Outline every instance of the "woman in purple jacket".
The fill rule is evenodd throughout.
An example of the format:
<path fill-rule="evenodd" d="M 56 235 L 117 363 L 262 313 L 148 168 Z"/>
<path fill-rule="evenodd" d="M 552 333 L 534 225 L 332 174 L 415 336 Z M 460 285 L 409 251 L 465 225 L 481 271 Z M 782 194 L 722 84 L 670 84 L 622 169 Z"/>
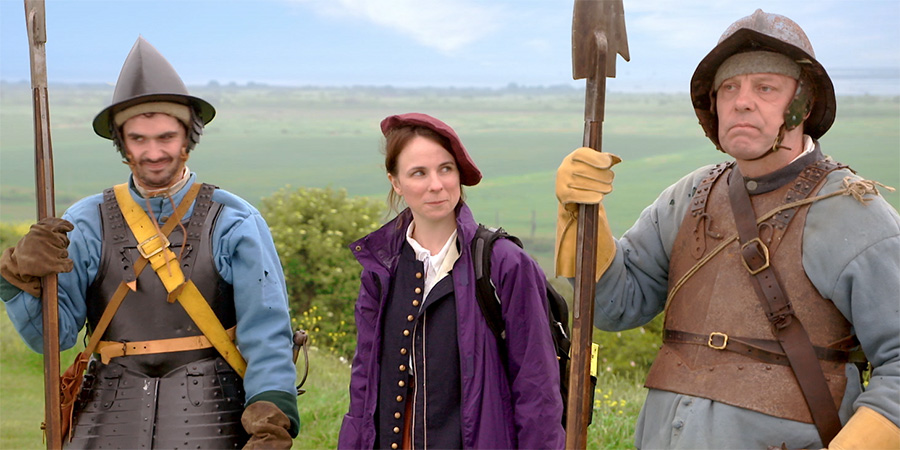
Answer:
<path fill-rule="evenodd" d="M 344 417 L 337 447 L 358 449 L 449 448 L 563 448 L 564 442 L 558 367 L 549 329 L 545 298 L 545 278 L 539 265 L 514 243 L 501 239 L 494 246 L 490 274 L 501 302 L 506 328 L 507 359 L 501 357 L 496 339 L 483 316 L 475 296 L 475 281 L 470 249 L 477 224 L 465 203 L 461 185 L 474 186 L 482 176 L 454 131 L 446 124 L 425 114 L 411 113 L 391 116 L 380 122 L 385 138 L 385 166 L 391 186 L 388 203 L 396 211 L 402 200 L 408 207 L 383 227 L 350 245 L 362 266 L 361 287 L 356 306 L 357 349 L 352 366 L 349 413 Z"/>

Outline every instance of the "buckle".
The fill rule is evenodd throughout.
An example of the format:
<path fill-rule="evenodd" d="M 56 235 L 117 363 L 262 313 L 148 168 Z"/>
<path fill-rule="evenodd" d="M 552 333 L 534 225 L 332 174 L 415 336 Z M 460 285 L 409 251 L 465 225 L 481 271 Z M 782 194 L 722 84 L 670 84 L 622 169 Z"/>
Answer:
<path fill-rule="evenodd" d="M 160 253 L 165 249 L 169 247 L 170 243 L 164 235 L 156 234 L 147 239 L 139 244 L 138 243 L 137 249 L 143 258 L 148 259 L 153 256 Z M 144 246 L 152 242 L 156 239 L 161 239 L 161 243 L 156 248 L 149 252 L 144 250 Z"/>
<path fill-rule="evenodd" d="M 717 350 L 723 350 L 727 347 L 728 338 L 727 334 L 719 332 L 712 332 L 709 336 L 707 344 L 710 347 Z M 713 340 L 718 337 L 722 339 L 721 345 L 717 345 Z"/>
<path fill-rule="evenodd" d="M 764 270 L 770 266 L 770 261 L 768 249 L 758 236 L 741 245 L 741 260 L 746 269 L 749 271 L 751 275 L 755 275 Z M 764 264 L 760 267 L 756 269 L 751 269 L 744 254 L 744 250 L 752 244 L 758 244 L 758 248 L 762 248 L 762 251 L 761 255 L 764 256 L 765 260 Z M 756 253 L 759 255 L 760 253 L 757 249 Z"/>

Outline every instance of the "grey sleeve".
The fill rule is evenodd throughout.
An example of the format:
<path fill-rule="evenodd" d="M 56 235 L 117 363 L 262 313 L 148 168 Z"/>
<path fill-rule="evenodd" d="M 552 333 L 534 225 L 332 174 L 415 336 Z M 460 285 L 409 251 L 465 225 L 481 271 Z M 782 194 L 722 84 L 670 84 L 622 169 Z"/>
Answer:
<path fill-rule="evenodd" d="M 637 221 L 616 243 L 616 252 L 613 262 L 596 285 L 595 298 L 595 327 L 606 331 L 618 331 L 638 327 L 647 323 L 664 310 L 668 287 L 669 260 L 674 241 L 697 186 L 707 174 L 710 166 L 694 171 L 666 189 L 654 202 L 643 211 Z"/>
<path fill-rule="evenodd" d="M 874 369 L 869 383 L 853 403 L 854 409 L 865 405 L 900 426 L 900 329 L 900 217 L 895 209 L 881 197 L 867 195 L 870 201 L 863 203 L 850 196 L 833 197 L 813 204 L 809 211 L 803 239 L 803 265 L 810 279 L 823 297 L 830 299 L 852 325 L 866 355 Z M 850 172 L 839 171 L 833 173 L 819 195 L 839 189 L 842 178 Z"/>

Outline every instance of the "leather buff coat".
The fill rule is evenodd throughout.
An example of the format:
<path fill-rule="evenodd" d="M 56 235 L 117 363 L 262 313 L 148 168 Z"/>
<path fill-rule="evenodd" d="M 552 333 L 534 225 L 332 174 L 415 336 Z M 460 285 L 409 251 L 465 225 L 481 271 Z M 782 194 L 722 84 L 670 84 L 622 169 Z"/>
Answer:
<path fill-rule="evenodd" d="M 562 402 L 558 392 L 558 365 L 548 327 L 545 294 L 545 278 L 541 269 L 526 253 L 511 242 L 498 241 L 493 251 L 491 276 L 496 285 L 506 323 L 509 361 L 507 368 L 503 367 L 496 340 L 483 317 L 475 296 L 475 286 L 470 247 L 477 225 L 468 207 L 461 203 L 457 210 L 459 258 L 451 271 L 457 307 L 458 342 L 460 355 L 462 436 L 464 448 L 563 448 L 564 432 L 561 424 Z M 382 337 L 381 325 L 385 302 L 411 217 L 408 208 L 383 227 L 349 246 L 362 265 L 361 287 L 356 307 L 356 320 L 358 331 L 357 350 L 352 364 L 349 413 L 342 420 L 338 448 L 373 448 L 376 436 L 375 422 L 380 366 L 377 355 Z"/>

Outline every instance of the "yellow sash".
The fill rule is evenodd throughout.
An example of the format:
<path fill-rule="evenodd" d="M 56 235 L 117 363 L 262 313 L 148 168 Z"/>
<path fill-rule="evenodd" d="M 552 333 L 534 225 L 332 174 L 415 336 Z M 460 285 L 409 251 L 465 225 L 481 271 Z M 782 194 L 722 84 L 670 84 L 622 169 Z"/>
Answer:
<path fill-rule="evenodd" d="M 114 187 L 115 194 L 121 211 L 138 243 L 138 251 L 148 261 L 163 283 L 169 295 L 167 301 L 172 303 L 177 299 L 188 314 L 205 336 L 239 375 L 243 377 L 246 370 L 246 362 L 209 305 L 195 285 L 191 280 L 185 280 L 177 257 L 169 248 L 169 242 L 166 236 L 160 235 L 147 213 L 135 202 L 130 193 L 127 184 L 121 184 Z"/>

